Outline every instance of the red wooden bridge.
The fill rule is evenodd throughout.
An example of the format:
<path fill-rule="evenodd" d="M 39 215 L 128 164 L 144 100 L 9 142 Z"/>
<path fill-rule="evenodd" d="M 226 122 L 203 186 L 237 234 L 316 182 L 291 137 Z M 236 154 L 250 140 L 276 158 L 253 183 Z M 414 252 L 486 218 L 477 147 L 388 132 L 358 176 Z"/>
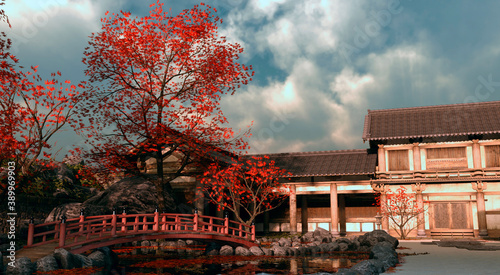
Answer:
<path fill-rule="evenodd" d="M 27 250 L 41 246 L 50 246 L 58 248 L 64 248 L 73 253 L 81 253 L 88 250 L 116 244 L 142 240 L 161 239 L 192 239 L 223 242 L 231 245 L 248 247 L 255 246 L 255 225 L 251 226 L 224 218 L 220 218 L 196 214 L 183 214 L 161 213 L 156 212 L 151 214 L 117 214 L 85 217 L 82 212 L 79 218 L 68 219 L 36 225 L 30 222 L 29 227 L 27 244 L 22 250 Z"/>

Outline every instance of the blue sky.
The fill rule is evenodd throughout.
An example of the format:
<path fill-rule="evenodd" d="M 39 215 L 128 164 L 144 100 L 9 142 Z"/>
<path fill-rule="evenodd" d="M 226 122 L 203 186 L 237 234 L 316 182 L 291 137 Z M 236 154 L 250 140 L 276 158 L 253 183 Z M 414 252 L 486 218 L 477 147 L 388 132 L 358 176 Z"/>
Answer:
<path fill-rule="evenodd" d="M 219 10 L 218 15 L 224 20 L 219 32 L 231 41 L 242 44 L 245 49 L 241 62 L 253 66 L 256 74 L 253 82 L 222 101 L 223 109 L 234 129 L 243 128 L 254 121 L 251 153 L 267 153 L 368 148 L 361 138 L 366 110 L 500 100 L 500 28 L 498 19 L 499 1 L 464 1 L 356 0 L 352 1 L 288 0 L 267 1 L 261 0 L 204 1 Z M 45 75 L 58 70 L 63 73 L 63 77 L 76 82 L 84 79 L 82 55 L 90 34 L 100 30 L 100 18 L 107 12 L 130 11 L 133 15 L 142 16 L 148 14 L 150 2 L 127 0 L 100 1 L 82 0 L 17 1 L 7 0 L 5 9 L 13 27 L 7 33 L 14 41 L 15 52 L 25 66 L 38 65 L 40 72 Z M 83 144 L 82 140 L 69 130 L 57 136 L 62 155 L 71 144 Z M 193 7 L 198 1 L 162 1 L 175 13 Z"/>

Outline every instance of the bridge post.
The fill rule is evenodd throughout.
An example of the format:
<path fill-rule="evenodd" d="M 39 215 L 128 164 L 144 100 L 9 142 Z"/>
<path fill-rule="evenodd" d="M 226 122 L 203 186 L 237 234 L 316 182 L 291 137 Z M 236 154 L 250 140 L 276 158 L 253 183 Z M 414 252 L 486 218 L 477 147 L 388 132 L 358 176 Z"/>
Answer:
<path fill-rule="evenodd" d="M 117 218 L 115 208 L 113 208 L 113 211 L 111 223 L 112 228 L 111 233 L 112 236 L 116 236 Z"/>
<path fill-rule="evenodd" d="M 35 218 L 31 217 L 29 222 L 28 235 L 27 246 L 29 246 L 33 245 L 34 234 L 34 230 L 35 226 L 34 223 L 34 219 Z"/>
<path fill-rule="evenodd" d="M 63 215 L 61 218 L 61 222 L 59 230 L 60 230 L 59 239 L 59 247 L 63 247 L 65 245 L 66 231 L 66 217 Z"/>
<path fill-rule="evenodd" d="M 123 207 L 122 216 L 123 214 L 122 219 L 122 225 L 121 230 L 122 232 L 126 232 L 126 222 L 127 224 L 126 217 L 126 209 L 127 208 Z"/>
<path fill-rule="evenodd" d="M 224 223 L 224 232 L 225 234 L 229 234 L 229 220 L 228 215 L 226 212 Z"/>
<path fill-rule="evenodd" d="M 79 232 L 82 232 L 84 230 L 84 226 L 83 223 L 85 219 L 84 216 L 84 209 L 83 207 L 80 211 L 79 223 L 81 223 L 80 226 Z"/>
<path fill-rule="evenodd" d="M 159 216 L 158 207 L 155 208 L 154 218 L 154 222 L 153 229 L 154 231 L 158 231 L 159 229 Z"/>
<path fill-rule="evenodd" d="M 194 223 L 193 228 L 194 231 L 198 231 L 198 212 L 197 208 L 195 208 L 193 220 Z"/>
<path fill-rule="evenodd" d="M 255 222 L 252 222 L 251 227 L 251 240 L 254 241 L 256 240 L 256 231 Z"/>

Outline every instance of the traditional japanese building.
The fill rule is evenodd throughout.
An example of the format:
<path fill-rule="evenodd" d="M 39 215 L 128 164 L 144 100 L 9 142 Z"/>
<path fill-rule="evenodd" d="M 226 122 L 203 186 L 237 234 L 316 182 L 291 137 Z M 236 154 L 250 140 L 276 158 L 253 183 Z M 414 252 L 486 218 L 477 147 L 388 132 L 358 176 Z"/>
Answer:
<path fill-rule="evenodd" d="M 438 236 L 459 236 L 500 237 L 500 101 L 490 102 L 367 111 L 362 139 L 370 146 L 365 150 L 353 150 L 273 154 L 269 155 L 278 165 L 293 173 L 289 183 L 294 193 L 290 198 L 289 208 L 274 211 L 270 214 L 269 231 L 305 231 L 321 227 L 336 233 L 350 234 L 374 230 L 378 209 L 373 205 L 375 193 L 381 193 L 383 198 L 388 189 L 394 190 L 401 186 L 414 193 L 419 203 L 428 205 L 428 211 L 417 218 L 418 230 L 413 231 L 413 236 L 425 237 Z M 383 219 L 382 229 L 390 230 L 389 220 Z M 263 223 L 266 231 L 268 218 Z"/>

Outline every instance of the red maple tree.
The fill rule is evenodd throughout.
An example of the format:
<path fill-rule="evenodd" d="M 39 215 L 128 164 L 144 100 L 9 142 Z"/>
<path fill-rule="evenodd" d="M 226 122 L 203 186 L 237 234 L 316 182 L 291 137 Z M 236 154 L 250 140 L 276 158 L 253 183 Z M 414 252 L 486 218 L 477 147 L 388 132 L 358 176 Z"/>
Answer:
<path fill-rule="evenodd" d="M 280 180 L 290 175 L 287 171 L 276 166 L 274 161 L 270 161 L 268 156 L 247 156 L 234 161 L 228 165 L 224 165 L 218 162 L 212 163 L 200 179 L 202 185 L 200 188 L 203 192 L 209 201 L 218 206 L 218 210 L 227 210 L 233 213 L 236 219 L 241 222 L 250 225 L 258 215 L 278 207 L 286 200 L 290 193 L 289 187 L 282 183 Z"/>
<path fill-rule="evenodd" d="M 51 79 L 44 80 L 37 72 L 37 66 L 32 66 L 30 70 L 25 70 L 19 63 L 19 59 L 10 52 L 12 41 L 8 38 L 6 33 L 2 32 L 0 36 L 0 128 L 0 158 L 1 162 L 14 161 L 25 175 L 29 172 L 30 168 L 42 156 L 49 159 L 53 156 L 49 151 L 55 144 L 52 139 L 53 135 L 71 122 L 75 104 L 79 101 L 77 86 L 71 84 L 70 80 L 59 81 L 53 73 Z M 0 21 L 9 22 L 5 12 L 1 9 L 0 16 Z M 0 5 L 5 5 L 3 0 Z"/>
<path fill-rule="evenodd" d="M 89 104 L 81 110 L 82 126 L 89 122 L 86 133 L 90 147 L 82 153 L 106 174 L 135 174 L 144 176 L 141 165 L 152 159 L 156 162 L 155 175 L 149 177 L 155 184 L 160 208 L 176 209 L 176 201 L 166 201 L 165 193 L 173 193 L 171 182 L 180 176 L 192 175 L 200 159 L 215 159 L 247 148 L 247 143 L 244 139 L 245 134 L 237 135 L 227 124 L 227 120 L 219 106 L 220 98 L 226 94 L 233 94 L 240 86 L 249 83 L 252 75 L 251 68 L 236 62 L 243 50 L 240 45 L 227 42 L 225 38 L 218 35 L 218 24 L 223 21 L 215 15 L 216 10 L 202 3 L 173 17 L 163 10 L 163 4 L 159 2 L 152 4 L 149 16 L 134 17 L 128 12 L 121 12 L 102 19 L 102 28 L 100 32 L 92 34 L 83 62 L 87 65 L 86 74 L 89 78 L 88 88 L 85 94 Z M 165 160 L 175 160 L 176 165 L 164 165 Z"/>
<path fill-rule="evenodd" d="M 401 186 L 395 192 L 390 189 L 386 190 L 386 198 L 385 202 L 381 201 L 380 194 L 377 194 L 376 198 L 376 206 L 380 207 L 381 215 L 389 219 L 390 226 L 397 232 L 401 239 L 406 239 L 411 231 L 417 228 L 417 224 L 416 219 L 418 215 L 426 211 L 425 205 L 423 206 L 419 206 L 416 199 L 415 194 L 407 193 L 405 187 Z"/>

